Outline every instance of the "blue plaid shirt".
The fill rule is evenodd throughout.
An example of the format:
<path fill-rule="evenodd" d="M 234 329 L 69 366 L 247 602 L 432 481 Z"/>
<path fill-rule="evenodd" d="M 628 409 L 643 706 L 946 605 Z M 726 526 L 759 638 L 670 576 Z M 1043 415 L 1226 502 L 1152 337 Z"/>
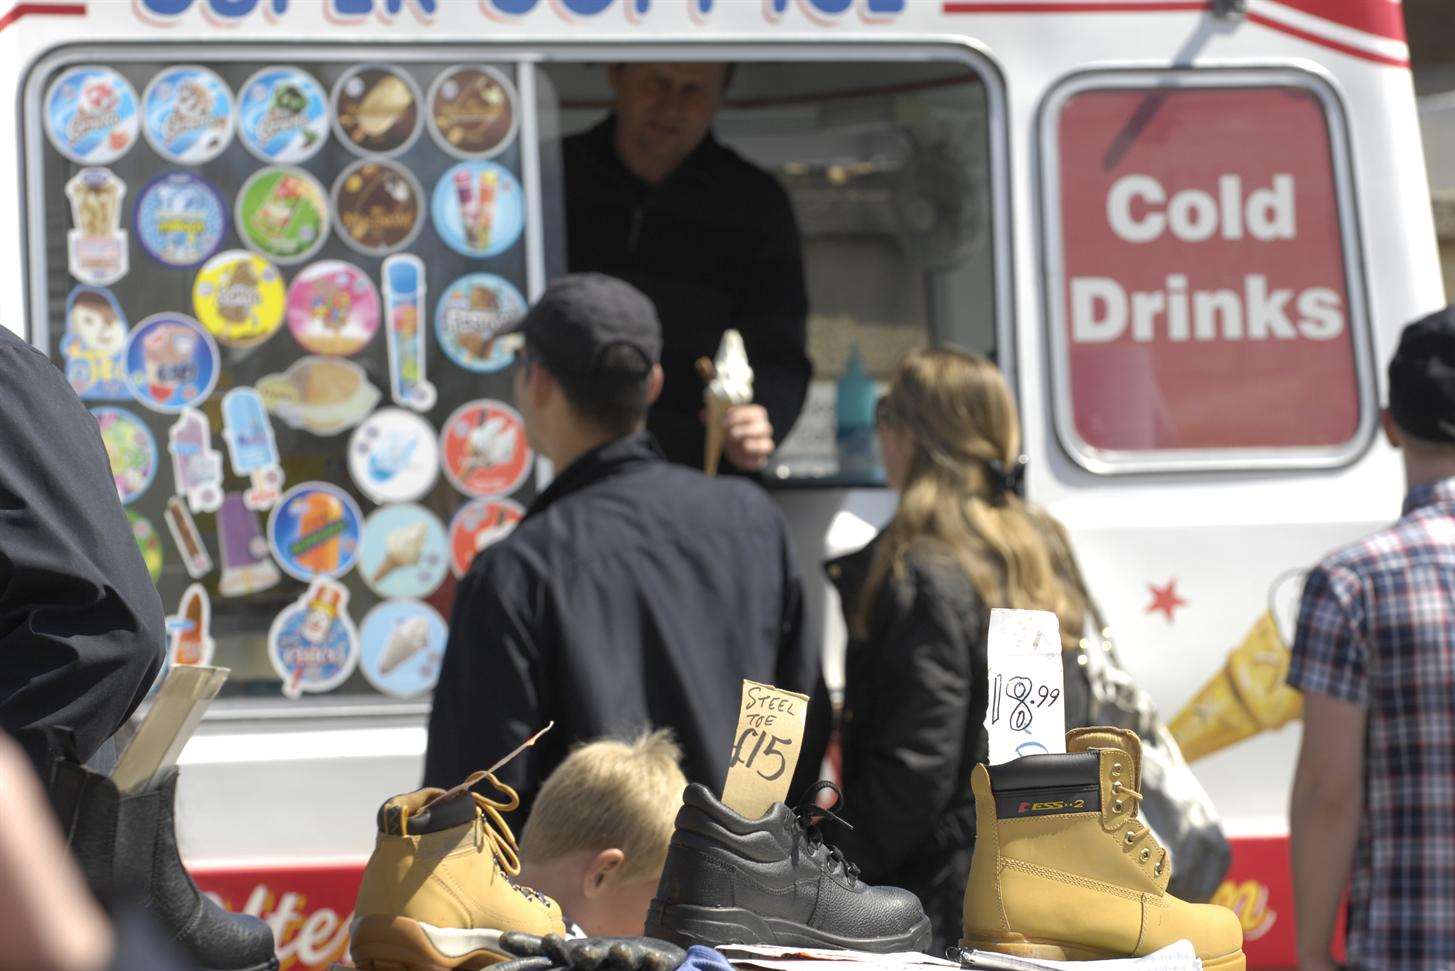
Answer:
<path fill-rule="evenodd" d="M 1288 681 L 1294 688 L 1361 705 L 1367 710 L 1362 816 L 1348 907 L 1348 960 L 1352 967 L 1430 969 L 1455 967 L 1455 477 L 1410 490 L 1401 519 L 1391 527 L 1333 553 L 1310 574 L 1304 590 Z"/>

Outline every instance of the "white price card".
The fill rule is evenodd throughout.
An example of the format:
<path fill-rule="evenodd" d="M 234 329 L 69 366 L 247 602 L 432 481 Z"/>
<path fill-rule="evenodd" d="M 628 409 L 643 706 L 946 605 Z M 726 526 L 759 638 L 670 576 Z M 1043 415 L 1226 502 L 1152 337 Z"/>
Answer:
<path fill-rule="evenodd" d="M 1055 615 L 1047 611 L 992 609 L 988 637 L 988 703 L 985 723 L 989 746 L 989 764 L 995 765 L 1033 754 L 1065 753 L 1064 689 L 1059 626 Z"/>

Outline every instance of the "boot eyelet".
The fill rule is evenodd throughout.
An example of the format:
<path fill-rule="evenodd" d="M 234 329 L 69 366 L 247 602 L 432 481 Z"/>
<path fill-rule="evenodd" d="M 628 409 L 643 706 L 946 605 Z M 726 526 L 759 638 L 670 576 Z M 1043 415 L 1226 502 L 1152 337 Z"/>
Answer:
<path fill-rule="evenodd" d="M 1121 763 L 1113 763 L 1109 774 L 1113 777 L 1119 776 L 1121 772 Z"/>
<path fill-rule="evenodd" d="M 1135 834 L 1129 830 L 1125 836 L 1125 840 L 1126 844 L 1130 845 L 1134 842 L 1135 838 Z"/>
<path fill-rule="evenodd" d="M 1123 784 L 1119 781 L 1113 781 L 1111 788 L 1114 793 L 1119 793 L 1124 790 Z"/>
<path fill-rule="evenodd" d="M 1113 811 L 1116 813 L 1121 813 L 1124 808 L 1124 804 L 1120 800 L 1113 802 Z"/>
<path fill-rule="evenodd" d="M 1163 865 L 1159 863 L 1154 869 L 1154 876 L 1160 876 L 1163 871 Z"/>
<path fill-rule="evenodd" d="M 1143 849 L 1140 854 L 1140 861 L 1143 863 L 1147 862 L 1150 858 L 1151 853 L 1150 849 Z"/>

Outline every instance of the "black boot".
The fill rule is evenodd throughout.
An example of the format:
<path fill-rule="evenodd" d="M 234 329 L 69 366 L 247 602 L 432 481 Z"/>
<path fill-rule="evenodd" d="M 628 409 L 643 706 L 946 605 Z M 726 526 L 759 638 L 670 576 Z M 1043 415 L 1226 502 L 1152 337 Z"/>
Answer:
<path fill-rule="evenodd" d="M 140 793 L 121 795 L 112 780 L 66 760 L 57 761 L 51 780 L 51 797 L 71 849 L 97 896 L 106 901 L 136 900 L 144 904 L 156 920 L 203 971 L 277 971 L 278 965 L 271 929 L 258 918 L 225 912 L 198 889 L 181 862 L 175 836 L 174 811 L 178 771 L 170 768 L 157 785 Z"/>

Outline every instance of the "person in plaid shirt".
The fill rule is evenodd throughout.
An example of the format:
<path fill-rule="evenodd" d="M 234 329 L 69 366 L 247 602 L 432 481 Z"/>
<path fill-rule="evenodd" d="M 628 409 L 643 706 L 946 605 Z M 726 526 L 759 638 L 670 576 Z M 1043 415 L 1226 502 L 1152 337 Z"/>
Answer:
<path fill-rule="evenodd" d="M 1455 969 L 1455 306 L 1408 325 L 1389 367 L 1389 406 L 1381 416 L 1389 442 L 1402 451 L 1408 490 L 1401 519 L 1391 527 L 1329 555 L 1309 576 L 1304 589 L 1287 682 L 1305 694 L 1304 729 L 1293 789 L 1291 831 L 1300 967 L 1333 968 L 1331 951 L 1339 901 L 1348 887 L 1347 961 L 1354 968 Z"/>

